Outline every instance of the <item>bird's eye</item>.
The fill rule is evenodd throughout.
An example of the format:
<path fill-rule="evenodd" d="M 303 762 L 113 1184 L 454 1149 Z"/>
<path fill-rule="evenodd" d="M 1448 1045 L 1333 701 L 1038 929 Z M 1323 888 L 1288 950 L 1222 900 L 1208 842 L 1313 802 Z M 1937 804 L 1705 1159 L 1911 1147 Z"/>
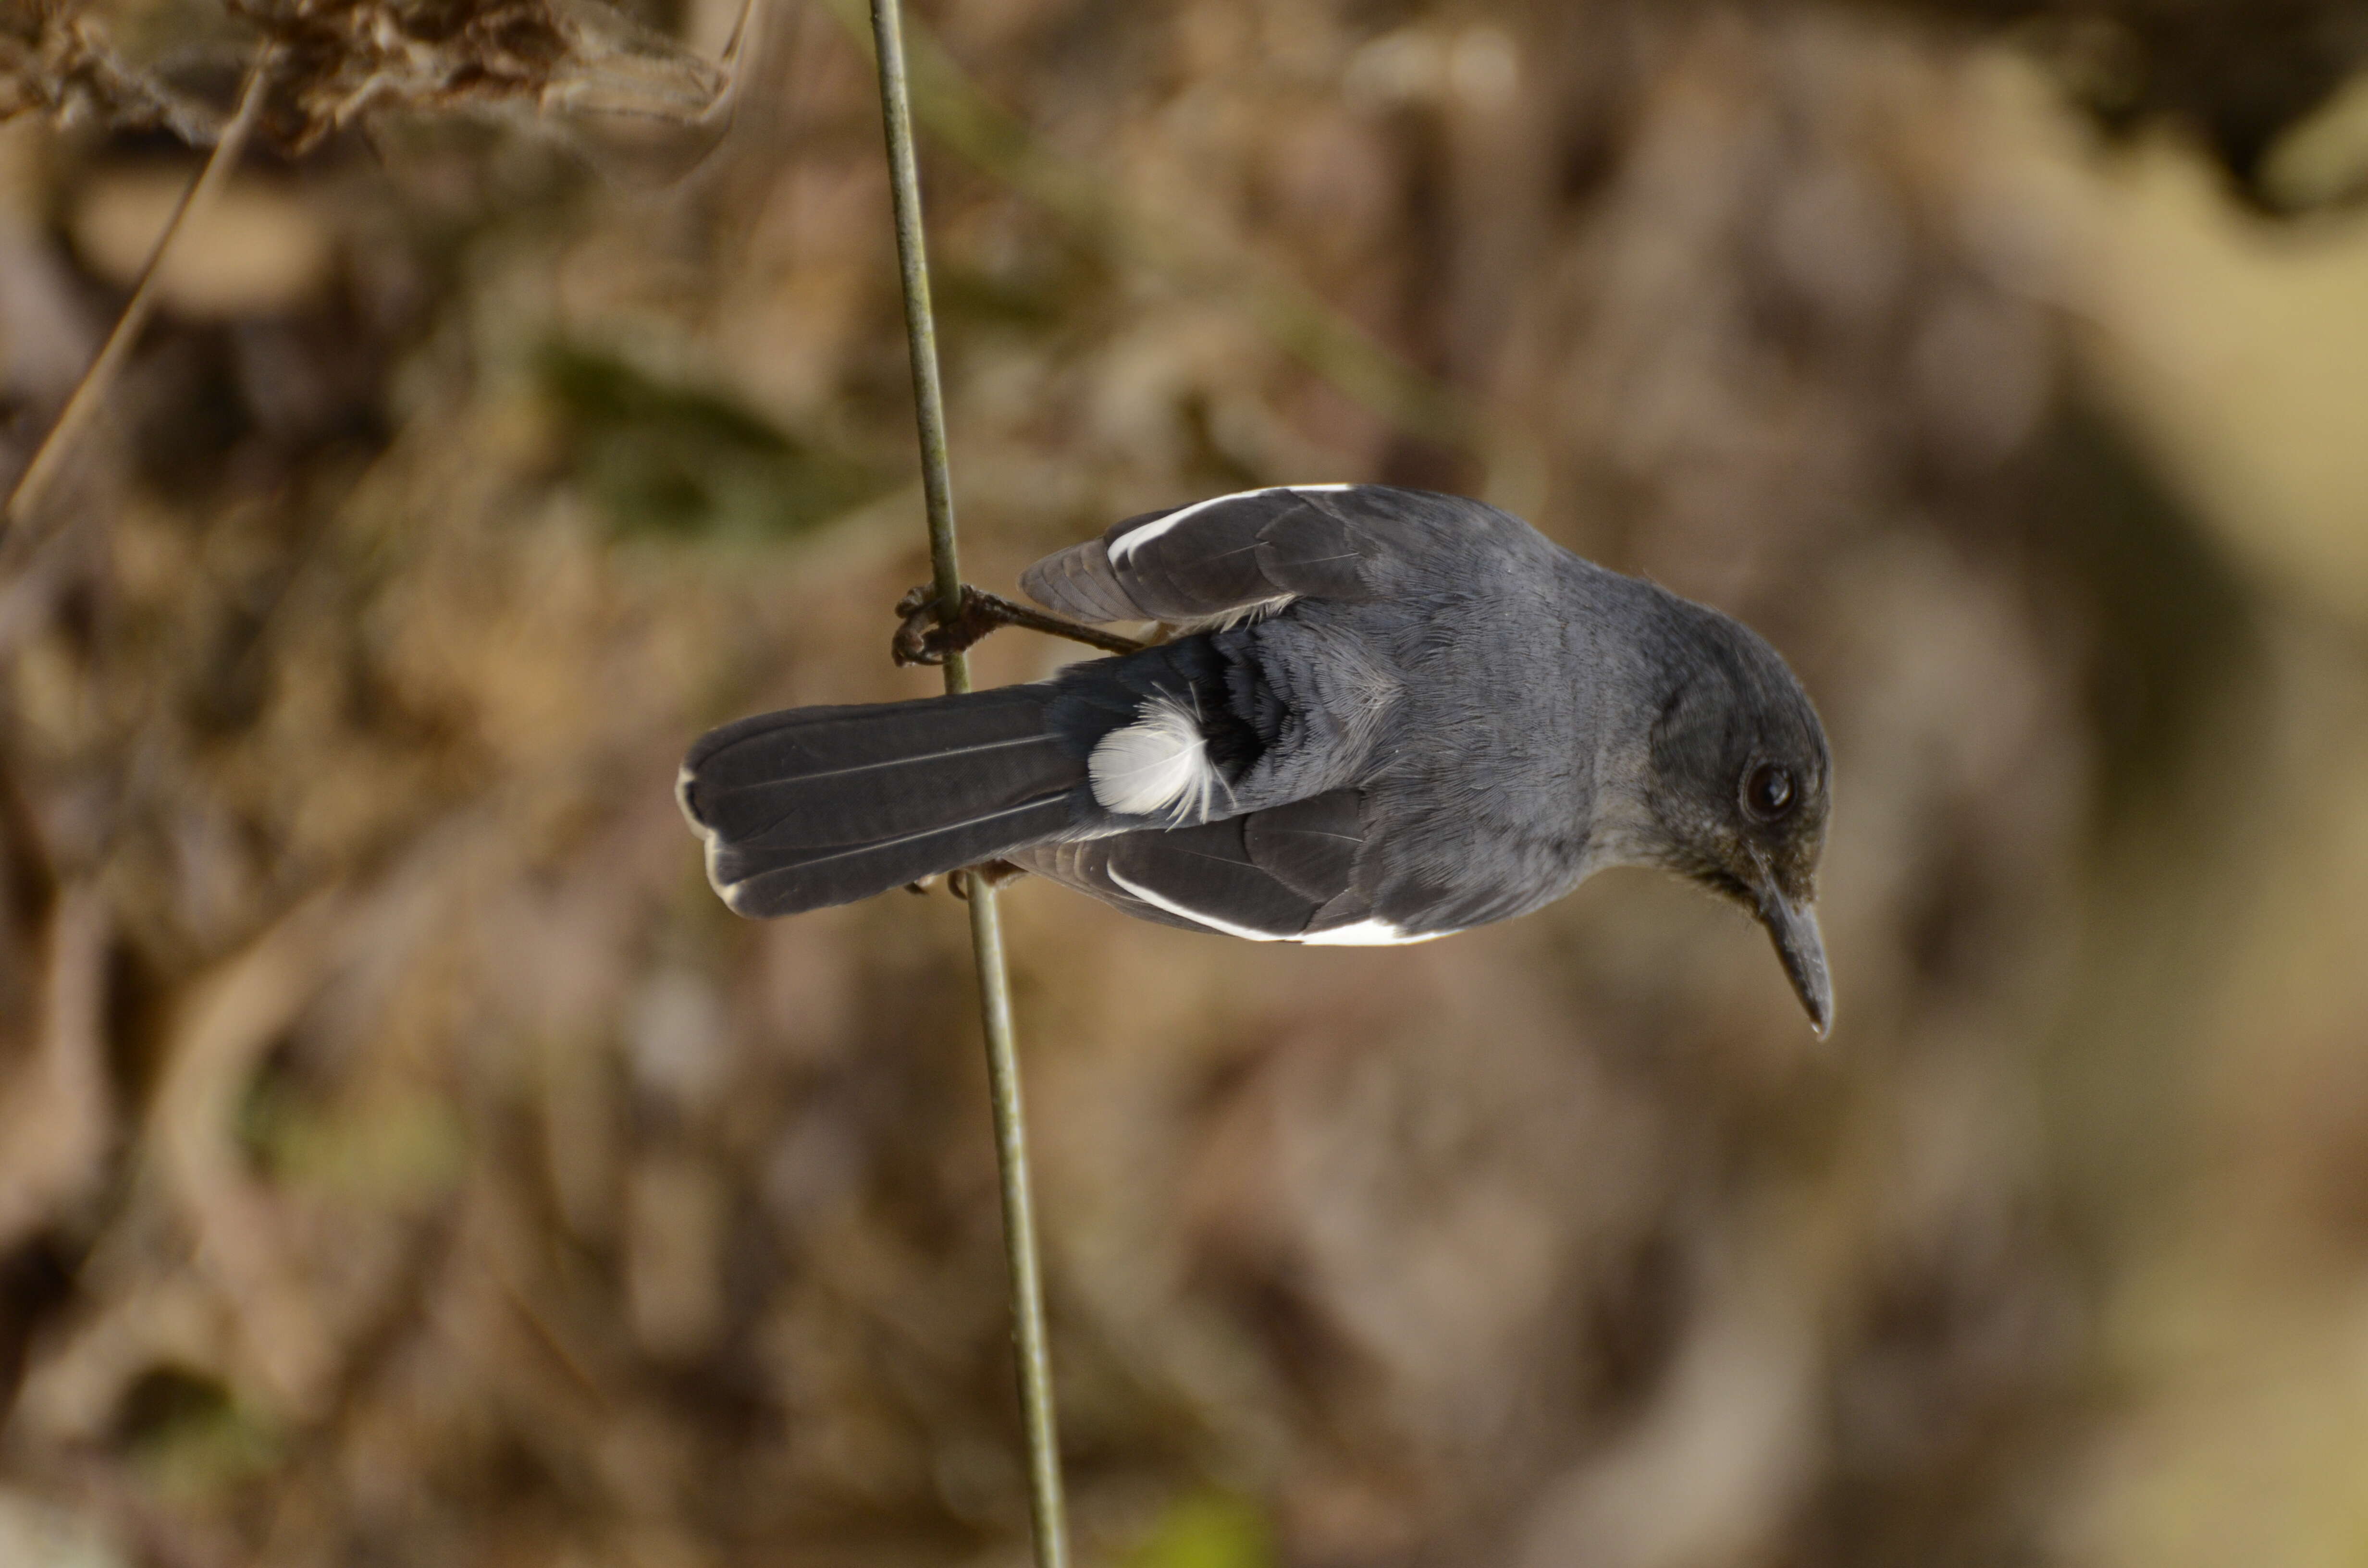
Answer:
<path fill-rule="evenodd" d="M 1794 802 L 1795 791 L 1792 774 L 1785 768 L 1776 764 L 1762 764 L 1751 771 L 1746 779 L 1743 793 L 1745 804 L 1752 815 L 1763 821 L 1774 821 L 1787 812 Z"/>

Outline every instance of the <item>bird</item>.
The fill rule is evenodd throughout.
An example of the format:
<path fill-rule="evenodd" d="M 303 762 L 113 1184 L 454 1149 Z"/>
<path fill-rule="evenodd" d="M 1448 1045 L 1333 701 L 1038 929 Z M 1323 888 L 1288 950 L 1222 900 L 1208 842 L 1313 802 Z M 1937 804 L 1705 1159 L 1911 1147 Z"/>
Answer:
<path fill-rule="evenodd" d="M 1254 940 L 1379 946 L 1429 940 L 1538 910 L 1609 865 L 1658 867 L 1743 909 L 1762 924 L 1814 1030 L 1830 1028 L 1833 995 L 1816 911 L 1816 875 L 1830 812 L 1832 763 L 1825 730 L 1804 687 L 1769 642 L 1728 615 L 1579 557 L 1511 514 L 1474 499 L 1377 483 L 1269 486 L 1131 517 L 1027 568 L 1020 585 L 1038 604 L 1084 623 L 1158 622 L 1166 637 L 1133 653 L 1078 661 L 1037 682 L 899 702 L 795 708 L 726 722 L 689 747 L 677 790 L 716 892 L 741 915 L 772 917 L 851 902 L 962 868 L 990 864 L 1042 876 L 1146 921 Z"/>

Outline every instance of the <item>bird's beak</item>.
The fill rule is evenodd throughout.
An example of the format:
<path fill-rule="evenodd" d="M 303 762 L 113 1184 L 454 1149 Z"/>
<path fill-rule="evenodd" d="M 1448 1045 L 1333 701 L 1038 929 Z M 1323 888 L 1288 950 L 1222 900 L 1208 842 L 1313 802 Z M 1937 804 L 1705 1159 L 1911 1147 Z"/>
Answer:
<path fill-rule="evenodd" d="M 1783 968 L 1817 1035 L 1823 1037 L 1831 1027 L 1832 992 L 1823 942 L 1812 905 L 1788 897 L 1770 877 L 1759 889 L 1759 916 L 1768 930 Z"/>

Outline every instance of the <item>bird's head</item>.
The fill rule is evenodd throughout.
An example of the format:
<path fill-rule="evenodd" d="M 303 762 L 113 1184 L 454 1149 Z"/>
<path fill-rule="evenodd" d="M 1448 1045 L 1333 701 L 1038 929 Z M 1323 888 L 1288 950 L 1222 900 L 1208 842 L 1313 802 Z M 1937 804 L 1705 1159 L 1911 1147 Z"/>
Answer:
<path fill-rule="evenodd" d="M 1816 880 L 1830 805 L 1830 753 L 1821 723 L 1805 693 L 1778 653 L 1756 634 L 1726 617 L 1683 601 L 1668 650 L 1669 687 L 1651 732 L 1645 795 L 1654 824 L 1656 862 L 1748 908 L 1768 930 L 1789 979 L 1819 1035 L 1830 1026 L 1833 996 L 1815 909 Z"/>

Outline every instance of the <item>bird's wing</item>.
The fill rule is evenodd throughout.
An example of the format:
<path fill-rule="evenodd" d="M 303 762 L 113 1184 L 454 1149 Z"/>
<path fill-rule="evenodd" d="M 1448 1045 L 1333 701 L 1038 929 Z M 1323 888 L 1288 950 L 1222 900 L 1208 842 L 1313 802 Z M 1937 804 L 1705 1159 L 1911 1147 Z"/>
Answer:
<path fill-rule="evenodd" d="M 1365 840 L 1361 792 L 1343 789 L 1284 806 L 1189 828 L 1130 833 L 1089 840 L 1041 845 L 1012 855 L 1013 862 L 1150 921 L 1254 939 L 1346 945 L 1417 940 L 1432 933 L 1408 934 L 1372 917 L 1370 897 L 1356 884 L 1356 861 Z"/>
<path fill-rule="evenodd" d="M 1021 574 L 1023 591 L 1047 608 L 1091 622 L 1138 620 L 1188 622 L 1258 610 L 1304 597 L 1350 600 L 1376 598 L 1388 591 L 1392 565 L 1419 545 L 1418 494 L 1375 484 L 1269 488 L 1233 494 L 1123 520 L 1101 537 L 1047 556 Z"/>

